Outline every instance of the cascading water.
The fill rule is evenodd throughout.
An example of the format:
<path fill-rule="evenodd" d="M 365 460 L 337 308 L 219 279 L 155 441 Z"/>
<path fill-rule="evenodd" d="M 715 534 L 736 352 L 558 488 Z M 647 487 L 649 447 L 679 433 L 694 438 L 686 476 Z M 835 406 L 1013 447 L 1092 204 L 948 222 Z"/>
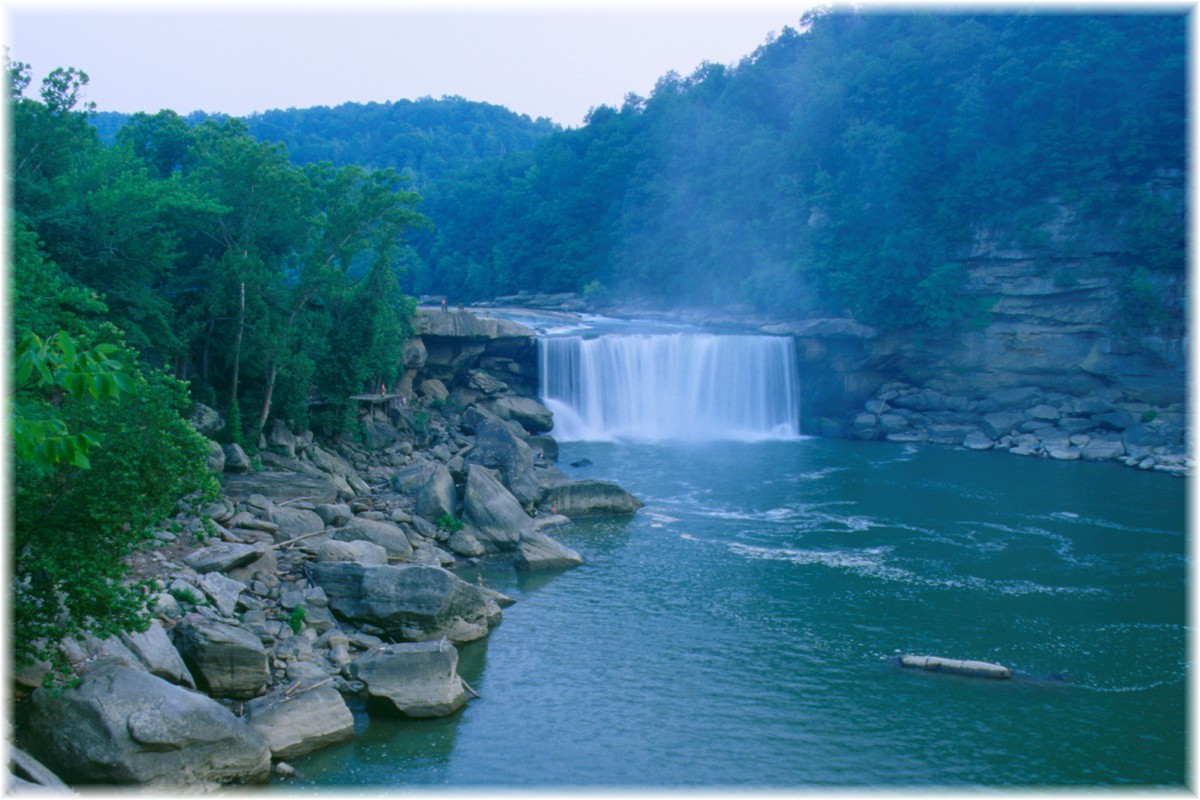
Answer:
<path fill-rule="evenodd" d="M 713 439 L 752 440 L 792 438 L 799 436 L 799 394 L 793 341 L 787 337 L 672 333 L 583 337 L 549 337 L 538 340 L 542 400 L 555 414 L 554 436 L 563 441 Z"/>

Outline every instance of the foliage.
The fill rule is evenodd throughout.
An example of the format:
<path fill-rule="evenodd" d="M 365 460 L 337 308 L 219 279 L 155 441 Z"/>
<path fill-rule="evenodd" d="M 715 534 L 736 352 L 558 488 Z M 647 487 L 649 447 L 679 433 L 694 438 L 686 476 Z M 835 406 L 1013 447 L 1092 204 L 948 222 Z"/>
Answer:
<path fill-rule="evenodd" d="M 29 66 L 7 62 L 12 108 L 13 431 L 15 451 L 12 555 L 16 654 L 22 660 L 47 655 L 59 639 L 87 629 L 100 635 L 141 627 L 142 592 L 128 582 L 123 557 L 144 542 L 184 497 L 203 498 L 216 490 L 207 466 L 208 446 L 186 420 L 194 395 L 225 410 L 232 440 L 254 445 L 269 418 L 280 408 L 302 420 L 313 397 L 339 402 L 377 382 L 394 380 L 414 304 L 397 289 L 398 264 L 411 262 L 402 239 L 406 230 L 424 221 L 413 209 L 419 199 L 394 170 L 292 164 L 283 145 L 257 142 L 237 120 L 209 119 L 194 126 L 170 111 L 138 116 L 104 144 L 88 121 L 94 110 L 81 99 L 89 77 L 76 69 L 57 69 L 43 82 L 38 99 L 29 98 Z"/>
<path fill-rule="evenodd" d="M 454 533 L 461 530 L 465 527 L 465 523 L 450 514 L 446 514 L 436 520 L 435 524 L 439 528 L 450 533 Z"/>
<path fill-rule="evenodd" d="M 442 177 L 426 187 L 426 210 L 437 230 L 413 239 L 424 264 L 407 275 L 407 289 L 470 300 L 523 290 L 580 291 L 602 284 L 617 298 L 642 298 L 662 305 L 743 303 L 777 313 L 852 314 L 864 322 L 891 328 L 939 329 L 979 320 L 986 300 L 962 301 L 964 267 L 979 229 L 1056 256 L 1090 247 L 1084 233 L 1054 239 L 1044 226 L 1062 203 L 1118 235 L 1119 270 L 1139 266 L 1181 278 L 1185 264 L 1182 180 L 1186 150 L 1186 15 L 1176 14 L 882 13 L 812 12 L 734 66 L 703 64 L 690 76 L 665 74 L 647 99 L 631 95 L 620 108 L 594 108 L 585 127 L 543 137 L 532 150 Z M 1182 302 L 1170 306 L 1176 320 L 1182 320 Z"/>
<path fill-rule="evenodd" d="M 68 465 L 84 469 L 90 468 L 88 451 L 101 443 L 93 434 L 69 432 L 65 421 L 56 413 L 65 397 L 76 401 L 117 399 L 122 391 L 130 391 L 134 384 L 120 363 L 108 357 L 117 350 L 112 344 L 101 344 L 88 351 L 81 351 L 66 332 L 61 330 L 53 337 L 44 341 L 32 332 L 26 333 L 17 344 L 13 358 L 13 383 L 12 432 L 15 457 L 42 472 L 51 471 L 60 465 Z M 30 403 L 30 394 L 36 398 Z"/>
<path fill-rule="evenodd" d="M 368 168 L 391 169 L 412 179 L 412 185 L 419 188 L 443 175 L 483 161 L 529 150 L 537 140 L 559 130 L 548 118 L 531 119 L 500 106 L 450 96 L 379 103 L 345 103 L 337 106 L 265 111 L 243 119 L 248 134 L 261 142 L 284 144 L 294 164 L 305 165 L 326 162 L 339 167 L 354 165 Z M 140 153 L 169 171 L 184 162 L 185 149 L 176 145 L 187 126 L 204 124 L 204 115 L 181 117 L 165 110 L 157 115 L 127 115 L 103 111 L 93 119 L 104 140 L 130 138 L 141 142 L 149 132 L 157 142 Z"/>
<path fill-rule="evenodd" d="M 304 606 L 298 605 L 291 610 L 287 622 L 294 634 L 299 634 L 304 627 L 306 616 L 306 610 Z"/>

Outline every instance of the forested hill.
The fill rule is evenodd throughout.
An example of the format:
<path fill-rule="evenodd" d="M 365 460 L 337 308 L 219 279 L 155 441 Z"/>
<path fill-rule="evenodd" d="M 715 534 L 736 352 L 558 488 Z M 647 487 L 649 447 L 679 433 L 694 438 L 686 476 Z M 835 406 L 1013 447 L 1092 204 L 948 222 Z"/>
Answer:
<path fill-rule="evenodd" d="M 347 103 L 333 107 L 321 106 L 302 109 L 272 110 L 242 118 L 252 136 L 260 141 L 284 143 L 292 163 L 303 165 L 327 161 L 337 166 L 356 165 L 372 168 L 393 168 L 410 178 L 410 188 L 418 188 L 445 173 L 531 149 L 538 140 L 560 129 L 546 117 L 534 120 L 497 105 L 448 96 L 436 100 L 429 97 L 391 102 Z M 92 119 L 103 141 L 112 141 L 131 116 L 115 112 L 100 112 Z M 192 125 L 227 117 L 197 112 L 184 117 Z"/>
<path fill-rule="evenodd" d="M 1103 229 L 1117 260 L 1140 278 L 1153 271 L 1182 272 L 1185 267 L 1181 181 L 1186 149 L 1186 15 L 1084 15 L 835 13 L 809 15 L 735 66 L 704 64 L 688 77 L 666 74 L 647 99 L 629 95 L 621 108 L 600 107 L 584 127 L 547 136 L 532 150 L 446 177 L 425 188 L 422 209 L 436 227 L 417 241 L 425 266 L 410 276 L 410 289 L 470 300 L 523 290 L 611 292 L 667 304 L 747 304 L 773 313 L 852 312 L 862 321 L 892 327 L 941 327 L 976 313 L 959 299 L 964 256 L 984 229 L 1011 246 L 1039 247 L 1050 257 L 1084 245 L 1068 236 L 1047 242 L 1042 224 L 1067 206 L 1084 228 Z"/>

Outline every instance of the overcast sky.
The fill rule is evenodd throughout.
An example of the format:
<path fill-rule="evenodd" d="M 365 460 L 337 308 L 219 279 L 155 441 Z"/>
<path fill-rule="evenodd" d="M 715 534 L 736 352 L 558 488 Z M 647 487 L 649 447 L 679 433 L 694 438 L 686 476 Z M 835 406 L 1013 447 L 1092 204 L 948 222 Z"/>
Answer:
<path fill-rule="evenodd" d="M 687 76 L 704 60 L 732 64 L 754 51 L 770 33 L 796 24 L 806 8 L 816 3 L 744 2 L 667 2 L 646 6 L 511 4 L 472 5 L 462 1 L 339 4 L 297 1 L 198 6 L 161 2 L 155 5 L 9 1 L 5 37 L 12 59 L 32 64 L 35 83 L 54 66 L 74 66 L 90 74 L 87 96 L 102 111 L 204 110 L 240 116 L 269 109 L 451 95 L 499 104 L 532 117 L 546 116 L 566 126 L 578 126 L 591 106 L 620 104 L 628 91 L 648 96 L 658 78 L 671 69 Z"/>

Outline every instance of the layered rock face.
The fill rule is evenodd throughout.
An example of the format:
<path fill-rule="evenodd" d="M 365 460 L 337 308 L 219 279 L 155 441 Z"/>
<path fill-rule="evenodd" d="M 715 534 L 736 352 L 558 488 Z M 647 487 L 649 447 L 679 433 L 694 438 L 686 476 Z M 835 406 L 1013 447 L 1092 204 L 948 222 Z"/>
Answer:
<path fill-rule="evenodd" d="M 764 329 L 796 337 L 802 372 L 803 430 L 833 436 L 963 444 L 969 435 L 976 446 L 997 446 L 1019 453 L 1057 457 L 1136 458 L 1139 466 L 1146 457 L 1182 454 L 1187 382 L 1186 330 L 1129 319 L 1124 286 L 1137 266 L 1124 259 L 1106 232 L 1077 221 L 1071 208 L 1060 206 L 1038 232 L 1044 241 L 1036 249 L 1010 244 L 1003 232 L 978 231 L 973 247 L 959 259 L 965 271 L 965 297 L 985 311 L 978 326 L 962 325 L 946 335 L 883 333 L 849 320 L 811 320 Z M 1167 309 L 1181 309 L 1185 288 L 1180 278 L 1148 273 L 1156 297 Z M 1001 411 L 1017 414 L 1010 427 L 992 413 Z"/>

